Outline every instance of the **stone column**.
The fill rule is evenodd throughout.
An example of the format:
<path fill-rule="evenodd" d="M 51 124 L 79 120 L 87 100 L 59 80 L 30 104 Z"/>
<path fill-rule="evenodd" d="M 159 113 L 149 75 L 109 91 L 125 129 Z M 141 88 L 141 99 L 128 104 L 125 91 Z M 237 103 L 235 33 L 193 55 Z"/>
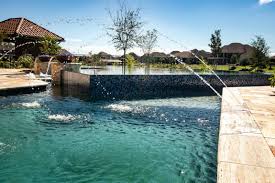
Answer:
<path fill-rule="evenodd" d="M 55 62 L 52 62 L 51 65 L 51 71 L 52 83 L 55 85 L 60 85 L 61 83 L 61 71 L 63 70 L 64 66 L 64 64 Z"/>

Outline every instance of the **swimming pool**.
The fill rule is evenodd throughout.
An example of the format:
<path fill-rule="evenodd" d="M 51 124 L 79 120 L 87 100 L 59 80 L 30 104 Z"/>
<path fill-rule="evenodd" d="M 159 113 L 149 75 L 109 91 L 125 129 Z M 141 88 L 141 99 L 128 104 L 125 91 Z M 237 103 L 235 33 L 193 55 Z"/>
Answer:
<path fill-rule="evenodd" d="M 114 101 L 90 101 L 57 94 L 53 89 L 43 93 L 27 95 L 4 97 L 0 98 L 0 182 L 92 182 L 154 182 L 159 183 L 176 182 L 216 182 L 216 167 L 220 101 L 217 97 L 203 97 L 173 98 L 146 100 Z"/>

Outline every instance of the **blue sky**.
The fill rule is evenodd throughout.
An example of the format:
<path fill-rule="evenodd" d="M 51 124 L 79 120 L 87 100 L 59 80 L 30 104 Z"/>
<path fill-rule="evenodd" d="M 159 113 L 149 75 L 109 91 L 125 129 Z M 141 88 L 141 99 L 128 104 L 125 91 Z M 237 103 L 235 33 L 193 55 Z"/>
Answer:
<path fill-rule="evenodd" d="M 262 35 L 267 41 L 271 48 L 271 52 L 275 54 L 275 3 L 271 0 L 172 0 L 127 0 L 130 7 L 137 8 L 141 8 L 141 14 L 145 23 L 144 30 L 155 28 L 170 38 L 182 43 L 183 47 L 172 42 L 161 36 L 159 37 L 158 46 L 154 51 L 162 51 L 169 52 L 173 50 L 185 50 L 195 48 L 209 50 L 208 45 L 211 33 L 216 29 L 221 29 L 223 44 L 227 44 L 233 42 L 251 43 L 252 38 L 256 35 Z M 1 3 L 0 12 L 0 21 L 12 17 L 25 17 L 37 23 L 62 36 L 67 40 L 62 46 L 75 53 L 83 53 L 105 51 L 115 54 L 120 54 L 121 52 L 116 51 L 106 33 L 106 26 L 110 25 L 110 20 L 106 10 L 114 11 L 117 7 L 117 0 L 17 0 L 13 0 L 12 3 L 8 1 Z M 141 54 L 140 49 L 136 48 L 131 50 Z"/>

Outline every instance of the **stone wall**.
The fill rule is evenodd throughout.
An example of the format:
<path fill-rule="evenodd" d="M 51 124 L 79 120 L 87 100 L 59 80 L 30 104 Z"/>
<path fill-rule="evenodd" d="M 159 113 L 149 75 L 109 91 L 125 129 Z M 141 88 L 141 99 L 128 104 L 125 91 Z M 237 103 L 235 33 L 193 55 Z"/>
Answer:
<path fill-rule="evenodd" d="M 68 85 L 72 86 L 76 86 L 90 88 L 90 85 L 91 77 L 92 76 L 83 74 L 72 72 L 66 71 L 62 70 L 64 71 L 61 71 L 61 84 L 64 86 Z"/>
<path fill-rule="evenodd" d="M 216 95 L 213 91 L 195 75 L 98 75 L 92 76 L 67 72 L 64 73 L 68 73 L 63 80 L 68 85 L 89 86 L 92 98 L 99 99 L 110 99 L 114 98 L 119 99 L 147 98 L 162 97 L 197 96 L 206 95 Z M 260 86 L 269 85 L 268 79 L 270 75 L 257 74 L 241 75 L 237 74 L 235 75 L 231 74 L 229 75 L 220 75 L 221 79 L 230 87 L 247 86 Z M 220 92 L 222 91 L 223 85 L 214 75 L 202 75 L 202 77 L 210 83 L 214 88 Z"/>

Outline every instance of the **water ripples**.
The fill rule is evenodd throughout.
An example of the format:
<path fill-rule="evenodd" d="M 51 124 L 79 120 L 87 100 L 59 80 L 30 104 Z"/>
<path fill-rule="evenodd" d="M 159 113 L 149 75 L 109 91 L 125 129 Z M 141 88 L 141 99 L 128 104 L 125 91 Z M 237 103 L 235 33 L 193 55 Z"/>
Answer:
<path fill-rule="evenodd" d="M 16 97 L 11 100 L 7 98 L 0 102 L 0 143 L 0 155 L 1 160 L 0 169 L 0 182 L 29 182 L 33 181 L 40 182 L 133 182 L 206 182 L 210 183 L 215 182 L 216 174 L 217 139 L 219 112 L 219 99 L 212 97 L 207 97 L 129 101 L 123 101 L 110 103 L 102 102 L 90 102 L 69 98 L 56 98 L 34 94 L 32 98 Z M 16 147 L 11 154 L 10 147 Z M 31 179 L 27 175 L 32 174 Z M 5 145 L 12 144 L 12 146 Z"/>

